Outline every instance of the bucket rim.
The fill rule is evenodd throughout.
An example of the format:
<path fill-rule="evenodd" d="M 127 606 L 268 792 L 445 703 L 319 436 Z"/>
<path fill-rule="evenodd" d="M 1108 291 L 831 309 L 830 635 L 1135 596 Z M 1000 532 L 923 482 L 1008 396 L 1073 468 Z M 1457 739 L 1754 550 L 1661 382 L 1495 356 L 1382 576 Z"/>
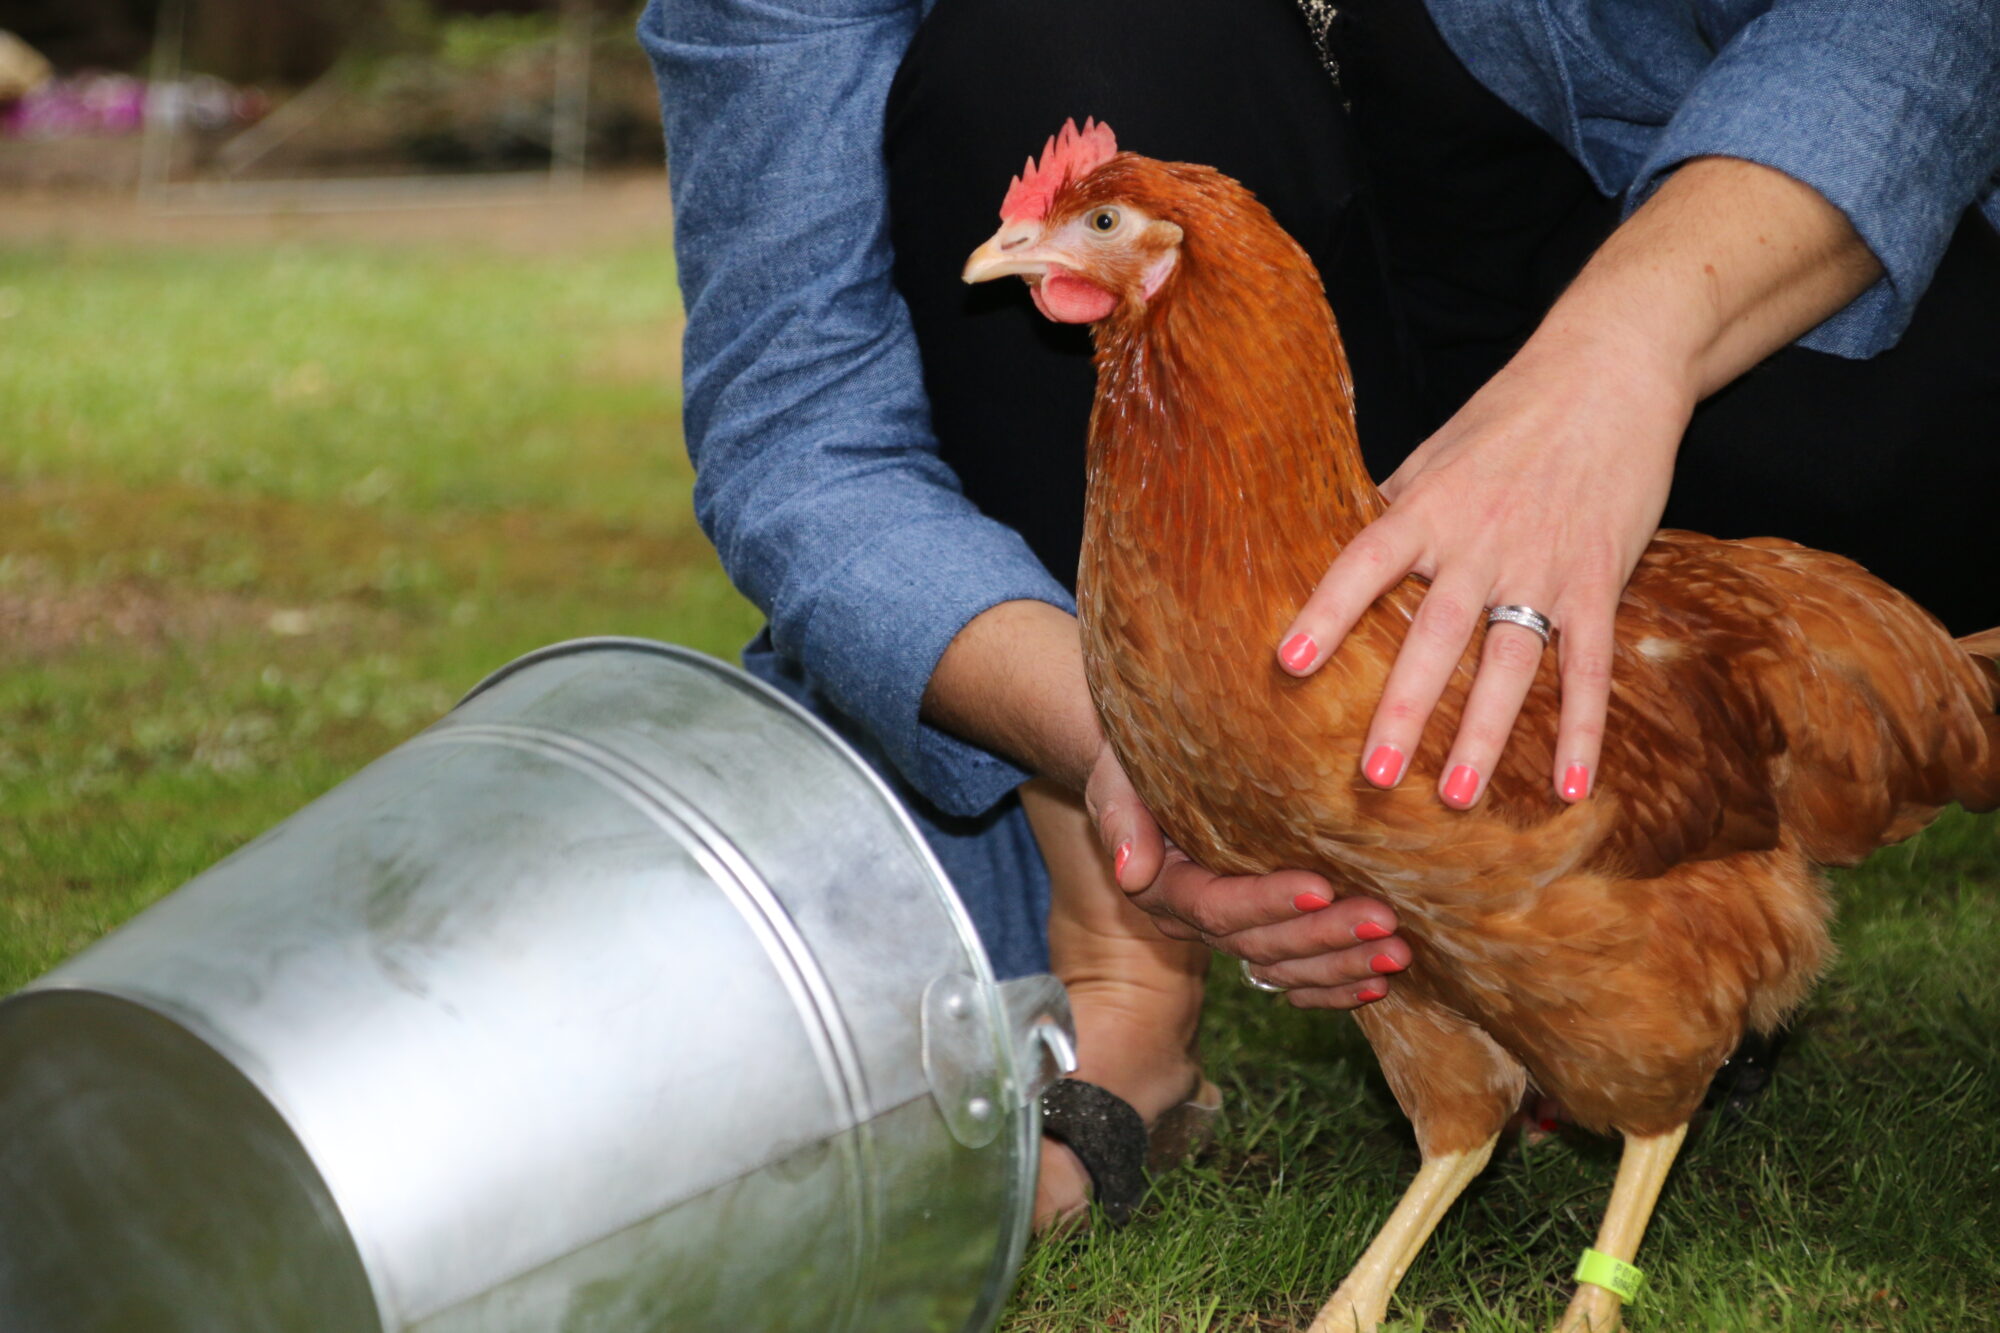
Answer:
<path fill-rule="evenodd" d="M 625 650 L 669 658 L 701 670 L 740 691 L 780 709 L 802 725 L 849 766 L 887 808 L 926 871 L 943 891 L 944 907 L 994 1009 L 995 1030 L 1006 1031 L 1006 1018 L 998 997 L 999 982 L 984 945 L 947 872 L 900 799 L 886 781 L 848 741 L 796 701 L 737 666 L 696 649 L 646 637 L 603 635 L 561 641 L 532 651 L 490 672 L 454 704 L 447 717 L 514 675 L 545 662 L 587 652 Z"/>
<path fill-rule="evenodd" d="M 1011 1018 L 989 956 L 953 883 L 907 809 L 884 778 L 846 739 L 796 701 L 730 662 L 686 646 L 638 636 L 600 635 L 560 641 L 527 653 L 487 674 L 453 706 L 453 713 L 513 676 L 545 662 L 589 652 L 627 650 L 667 658 L 702 671 L 748 695 L 774 706 L 803 725 L 858 775 L 886 809 L 938 889 L 943 906 L 984 996 L 1008 1095 L 1027 1086 Z M 1040 1131 L 1039 1104 L 1028 1097 L 1016 1122 L 1014 1197 L 1009 1200 L 1014 1216 L 995 1249 L 996 1270 L 1006 1275 L 971 1312 L 960 1333 L 984 1333 L 994 1327 L 1018 1277 L 1029 1237 Z"/>

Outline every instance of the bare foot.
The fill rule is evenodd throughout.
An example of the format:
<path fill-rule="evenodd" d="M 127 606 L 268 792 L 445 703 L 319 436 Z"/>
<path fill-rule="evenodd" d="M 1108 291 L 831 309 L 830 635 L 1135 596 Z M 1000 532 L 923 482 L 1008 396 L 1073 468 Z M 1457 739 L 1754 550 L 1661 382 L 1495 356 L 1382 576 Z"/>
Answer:
<path fill-rule="evenodd" d="M 1150 1130 L 1158 1118 L 1199 1092 L 1203 1073 L 1196 1055 L 1196 1032 L 1202 1018 L 1202 958 L 1187 957 L 1197 971 L 1143 967 L 1125 975 L 1086 975 L 1066 981 L 1076 1021 L 1076 1072 L 1073 1076 L 1125 1098 Z M 1090 1174 L 1068 1145 L 1042 1138 L 1042 1167 L 1034 1191 L 1034 1230 L 1045 1231 L 1066 1227 L 1090 1211 Z"/>
<path fill-rule="evenodd" d="M 1074 1076 L 1107 1089 L 1131 1104 L 1150 1128 L 1161 1114 L 1189 1099 L 1201 1082 L 1195 1049 L 1208 959 L 1208 949 L 1164 938 L 1116 885 L 1087 815 L 1076 797 L 1037 781 L 1022 788 L 1023 805 L 1050 871 L 1052 892 L 1049 938 L 1052 970 L 1067 987 L 1076 1023 L 1079 1066 Z M 1070 1221 L 1088 1212 L 1091 1184 L 1082 1163 L 1069 1148 L 1044 1139 L 1034 1218 L 1037 1231 Z"/>
<path fill-rule="evenodd" d="M 1079 1065 L 1074 1077 L 1102 1086 L 1133 1105 L 1150 1130 L 1161 1115 L 1189 1100 L 1201 1087 L 1200 1068 L 1193 1049 L 1202 996 L 1200 976 L 1179 975 L 1177 986 L 1163 989 L 1132 978 L 1102 978 L 1068 983 L 1078 1030 Z M 1033 1223 L 1037 1232 L 1060 1228 L 1086 1215 L 1091 1203 L 1091 1181 L 1080 1159 L 1066 1145 L 1044 1138 Z"/>

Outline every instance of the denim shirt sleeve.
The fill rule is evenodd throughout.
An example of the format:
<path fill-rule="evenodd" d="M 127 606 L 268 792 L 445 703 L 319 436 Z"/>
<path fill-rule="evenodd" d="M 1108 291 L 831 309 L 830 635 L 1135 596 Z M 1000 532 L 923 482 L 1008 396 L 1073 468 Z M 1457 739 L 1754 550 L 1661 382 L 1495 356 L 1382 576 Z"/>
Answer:
<path fill-rule="evenodd" d="M 1799 341 L 1808 348 L 1850 357 L 1868 357 L 1893 345 L 1904 331 L 1966 208 L 1992 192 L 2000 163 L 2000 5 L 1988 0 L 1791 0 L 1775 4 L 1733 36 L 1690 90 L 1635 175 L 1626 208 L 1641 204 L 1677 165 L 1701 155 L 1726 155 L 1761 163 L 1809 185 L 1845 214 L 1886 271 L 1884 277 Z"/>
<path fill-rule="evenodd" d="M 1036 599 L 1073 611 L 1073 602 L 1014 531 L 979 514 L 936 451 L 910 318 L 892 282 L 882 130 L 887 89 L 919 19 L 917 0 L 817 0 L 809 5 L 743 0 L 651 0 L 639 28 L 661 86 L 675 218 L 675 245 L 687 315 L 684 349 L 684 425 L 696 471 L 695 512 L 735 584 L 767 615 L 775 650 L 798 664 L 816 689 L 875 737 L 888 758 L 916 789 L 949 814 L 985 811 L 1028 776 L 1009 762 L 921 722 L 919 701 L 944 647 L 971 618 L 1003 600 Z"/>
<path fill-rule="evenodd" d="M 1628 211 L 1646 200 L 1676 166 L 1700 155 L 1728 155 L 1773 167 L 1813 187 L 1844 213 L 1886 269 L 1884 278 L 1798 341 L 1809 348 L 1849 357 L 1870 357 L 1898 340 L 1968 205 L 2000 223 L 2000 0 L 1504 0 L 1427 0 L 1440 31 L 1477 79 L 1568 147 L 1606 194 L 1622 194 Z"/>

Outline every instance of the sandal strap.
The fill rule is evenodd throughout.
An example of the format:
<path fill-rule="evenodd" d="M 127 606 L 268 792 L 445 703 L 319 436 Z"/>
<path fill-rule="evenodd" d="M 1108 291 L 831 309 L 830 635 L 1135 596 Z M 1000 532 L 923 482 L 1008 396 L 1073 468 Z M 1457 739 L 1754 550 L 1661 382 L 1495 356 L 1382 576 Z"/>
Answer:
<path fill-rule="evenodd" d="M 1143 1118 L 1127 1101 L 1099 1086 L 1079 1079 L 1065 1078 L 1053 1083 L 1041 1096 L 1043 1134 L 1069 1147 L 1083 1164 L 1092 1182 L 1094 1196 L 1113 1226 L 1123 1226 L 1143 1198 L 1148 1185 L 1145 1167 L 1150 1142 Z"/>

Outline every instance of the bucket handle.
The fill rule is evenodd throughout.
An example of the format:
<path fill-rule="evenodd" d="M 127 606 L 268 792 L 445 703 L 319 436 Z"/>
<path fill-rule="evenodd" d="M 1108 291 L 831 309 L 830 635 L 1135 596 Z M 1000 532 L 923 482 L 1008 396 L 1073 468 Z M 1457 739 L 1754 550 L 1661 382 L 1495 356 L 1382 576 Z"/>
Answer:
<path fill-rule="evenodd" d="M 1055 976 L 1044 973 L 1008 980 L 998 985 L 1013 1037 L 1022 1105 L 1037 1101 L 1050 1084 L 1074 1072 L 1077 1067 L 1074 1020 L 1066 989 Z"/>
<path fill-rule="evenodd" d="M 1042 1091 L 1076 1067 L 1074 1024 L 1066 991 L 1054 976 L 1038 973 L 999 984 L 999 1014 L 993 1012 L 990 985 L 958 972 L 934 978 L 922 998 L 922 1057 L 924 1073 L 936 1103 L 954 1138 L 974 1150 L 992 1142 L 1010 1116 L 1001 1112 L 1036 1108 Z M 991 1022 L 996 1017 L 1005 1021 L 1004 1031 L 995 1033 Z"/>

